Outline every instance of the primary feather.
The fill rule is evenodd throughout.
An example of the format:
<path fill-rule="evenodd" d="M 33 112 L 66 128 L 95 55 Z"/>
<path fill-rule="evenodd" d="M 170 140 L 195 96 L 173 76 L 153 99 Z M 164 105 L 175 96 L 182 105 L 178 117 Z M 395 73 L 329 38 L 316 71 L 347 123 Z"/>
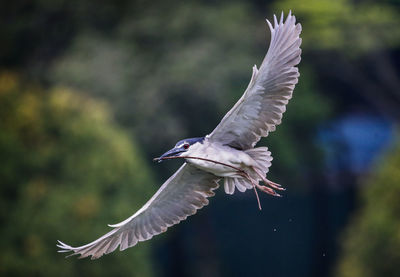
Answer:
<path fill-rule="evenodd" d="M 96 240 L 88 244 L 78 247 L 72 247 L 60 241 L 57 246 L 62 249 L 58 252 L 64 252 L 73 251 L 73 255 L 81 254 L 81 258 L 91 256 L 93 260 L 113 251 L 119 246 L 121 251 L 127 248 L 135 245 L 140 241 L 149 240 L 155 235 L 165 232 L 167 228 L 184 220 L 189 216 L 195 214 L 197 210 L 208 204 L 207 198 L 214 195 L 213 190 L 218 187 L 218 177 L 198 169 L 185 163 L 176 173 L 167 180 L 150 200 L 137 212 L 132 216 L 120 223 L 113 225 L 109 225 L 113 230 Z"/>
<path fill-rule="evenodd" d="M 281 123 L 282 116 L 286 109 L 286 106 L 291 98 L 295 85 L 298 81 L 299 74 L 297 66 L 300 61 L 301 49 L 300 50 L 301 40 L 300 36 L 301 30 L 301 25 L 296 23 L 295 17 L 290 12 L 284 23 L 282 14 L 279 23 L 275 15 L 273 25 L 267 20 L 271 33 L 271 40 L 269 49 L 261 65 L 259 70 L 254 66 L 251 80 L 244 94 L 229 112 L 225 116 L 220 123 L 209 136 L 209 139 L 239 149 L 245 150 L 253 147 L 259 141 L 261 137 L 267 137 L 268 133 L 274 131 L 276 126 Z"/>

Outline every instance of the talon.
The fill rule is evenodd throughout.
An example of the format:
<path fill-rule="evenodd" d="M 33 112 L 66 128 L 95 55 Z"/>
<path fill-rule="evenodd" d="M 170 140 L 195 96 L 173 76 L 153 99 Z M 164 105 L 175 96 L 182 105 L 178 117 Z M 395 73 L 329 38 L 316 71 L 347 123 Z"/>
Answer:
<path fill-rule="evenodd" d="M 267 185 L 268 185 L 273 188 L 281 191 L 285 191 L 286 189 L 281 186 L 281 185 L 271 181 L 267 179 L 265 179 Z"/>
<path fill-rule="evenodd" d="M 266 182 L 267 180 L 267 185 L 268 185 L 273 188 L 280 190 L 287 190 L 281 186 L 281 185 L 271 181 L 272 180 L 265 179 Z"/>
<path fill-rule="evenodd" d="M 269 180 L 255 168 L 253 168 L 254 170 L 261 179 L 264 184 L 272 188 L 271 190 L 276 193 L 273 194 L 269 192 L 266 193 L 268 193 L 275 196 L 282 196 L 278 194 L 272 189 L 280 190 L 281 191 L 285 191 L 286 189 L 281 186 L 282 185 L 276 183 Z M 259 188 L 264 191 L 266 190 Z"/>
<path fill-rule="evenodd" d="M 269 183 L 279 187 L 281 187 L 281 185 L 270 180 L 265 178 L 265 180 Z"/>
<path fill-rule="evenodd" d="M 282 196 L 276 192 L 276 191 L 269 187 L 260 185 L 257 185 L 258 188 L 262 191 L 273 196 L 280 197 Z"/>
<path fill-rule="evenodd" d="M 273 188 L 281 191 L 285 191 L 286 189 L 280 186 L 276 186 L 273 184 L 268 183 L 269 186 Z"/>

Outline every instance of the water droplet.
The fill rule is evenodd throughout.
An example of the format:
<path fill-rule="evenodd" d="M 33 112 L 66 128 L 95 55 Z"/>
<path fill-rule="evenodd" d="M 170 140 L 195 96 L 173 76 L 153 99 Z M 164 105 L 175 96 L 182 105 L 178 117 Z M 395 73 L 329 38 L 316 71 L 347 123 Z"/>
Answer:
<path fill-rule="evenodd" d="M 278 230 L 275 228 L 272 230 L 275 232 Z"/>

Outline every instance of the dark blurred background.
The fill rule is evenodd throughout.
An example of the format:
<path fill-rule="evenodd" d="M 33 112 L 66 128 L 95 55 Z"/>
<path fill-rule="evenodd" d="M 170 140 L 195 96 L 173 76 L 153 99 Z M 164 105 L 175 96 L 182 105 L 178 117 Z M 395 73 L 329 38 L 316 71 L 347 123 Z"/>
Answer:
<path fill-rule="evenodd" d="M 349 276 L 400 276 L 400 142 L 398 131 L 400 114 L 400 0 L 339 0 L 221 1 L 135 1 L 16 0 L 0 2 L 0 276 L 264 276 Z M 268 145 L 275 159 L 268 178 L 287 187 L 283 199 L 261 195 L 263 210 L 259 212 L 254 194 L 250 191 L 228 196 L 220 189 L 207 207 L 160 236 L 122 252 L 118 251 L 95 261 L 66 258 L 56 252 L 56 240 L 60 239 L 75 246 L 89 242 L 109 230 L 105 223 L 117 223 L 134 213 L 179 166 L 179 162 L 153 164 L 152 159 L 171 147 L 178 139 L 207 135 L 241 95 L 249 82 L 253 64 L 259 65 L 267 50 L 270 36 L 265 20 L 291 9 L 303 27 L 303 50 L 300 79 L 281 126 L 259 145 Z"/>

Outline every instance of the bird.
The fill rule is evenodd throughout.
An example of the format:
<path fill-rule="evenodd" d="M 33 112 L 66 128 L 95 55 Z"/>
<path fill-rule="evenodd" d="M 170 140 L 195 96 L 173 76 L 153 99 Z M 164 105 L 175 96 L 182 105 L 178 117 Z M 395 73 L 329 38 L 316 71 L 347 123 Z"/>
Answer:
<path fill-rule="evenodd" d="M 273 158 L 267 147 L 255 147 L 259 140 L 275 130 L 277 125 L 281 123 L 283 114 L 297 84 L 300 74 L 297 66 L 301 59 L 301 24 L 296 22 L 296 18 L 290 11 L 285 19 L 282 11 L 279 21 L 275 14 L 272 23 L 266 19 L 271 35 L 269 47 L 265 57 L 259 69 L 254 65 L 250 81 L 243 95 L 224 117 L 214 130 L 206 136 L 181 140 L 170 150 L 154 160 L 159 162 L 170 159 L 184 159 L 183 165 L 168 179 L 163 184 L 147 203 L 129 218 L 117 224 L 109 225 L 112 230 L 90 243 L 77 247 L 72 247 L 58 240 L 59 252 L 73 252 L 68 256 L 77 255 L 81 258 L 89 257 L 95 259 L 112 252 L 119 246 L 120 251 L 134 246 L 139 242 L 149 240 L 154 236 L 164 232 L 171 226 L 179 223 L 209 203 L 208 198 L 215 195 L 215 191 L 222 182 L 226 194 L 233 194 L 236 188 L 240 193 L 252 188 L 255 192 L 261 210 L 257 189 L 273 196 L 282 196 L 276 191 L 284 191 L 282 186 L 267 179 L 266 177 Z"/>

